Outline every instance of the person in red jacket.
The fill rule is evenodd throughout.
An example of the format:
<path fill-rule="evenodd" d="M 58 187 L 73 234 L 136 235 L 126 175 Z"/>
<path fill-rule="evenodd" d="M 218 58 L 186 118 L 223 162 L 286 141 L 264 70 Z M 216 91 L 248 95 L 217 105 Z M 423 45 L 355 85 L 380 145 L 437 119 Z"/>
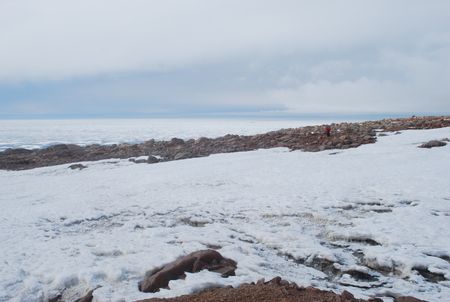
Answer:
<path fill-rule="evenodd" d="M 327 137 L 330 137 L 331 131 L 331 127 L 330 125 L 326 125 L 325 128 L 325 133 Z"/>

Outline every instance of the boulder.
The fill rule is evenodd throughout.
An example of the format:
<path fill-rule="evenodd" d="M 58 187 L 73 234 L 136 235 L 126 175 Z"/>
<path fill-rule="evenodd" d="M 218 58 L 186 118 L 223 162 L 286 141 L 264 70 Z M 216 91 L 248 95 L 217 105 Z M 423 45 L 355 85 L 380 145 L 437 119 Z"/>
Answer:
<path fill-rule="evenodd" d="M 421 148 L 426 148 L 441 147 L 446 145 L 447 143 L 442 141 L 436 140 L 432 140 L 430 141 L 425 143 L 419 146 Z"/>
<path fill-rule="evenodd" d="M 180 152 L 179 152 L 175 154 L 173 159 L 176 160 L 184 159 L 189 158 L 191 157 L 189 153 L 188 152 L 184 152 L 182 151 Z"/>
<path fill-rule="evenodd" d="M 178 138 L 172 138 L 170 142 L 170 145 L 184 145 L 185 143 L 186 142 L 182 139 Z"/>
<path fill-rule="evenodd" d="M 157 157 L 153 156 L 148 156 L 147 163 L 152 164 L 152 163 L 156 163 L 160 161 Z"/>
<path fill-rule="evenodd" d="M 73 170 L 77 169 L 80 170 L 87 168 L 88 167 L 82 164 L 73 164 L 67 167 Z"/>
<path fill-rule="evenodd" d="M 192 253 L 182 257 L 175 261 L 167 264 L 155 269 L 147 274 L 147 275 L 138 285 L 140 291 L 145 292 L 156 292 L 163 288 L 167 288 L 170 280 L 175 280 L 184 278 L 186 272 L 193 273 L 206 269 L 210 271 L 220 273 L 222 277 L 234 276 L 237 264 L 233 259 L 224 258 L 218 251 L 208 249 L 210 250 L 203 250 Z"/>

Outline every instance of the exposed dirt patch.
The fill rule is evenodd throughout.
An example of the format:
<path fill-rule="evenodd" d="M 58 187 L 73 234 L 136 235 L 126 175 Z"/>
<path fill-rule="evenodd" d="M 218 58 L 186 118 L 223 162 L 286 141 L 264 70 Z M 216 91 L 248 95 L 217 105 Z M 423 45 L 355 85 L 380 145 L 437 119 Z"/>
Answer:
<path fill-rule="evenodd" d="M 277 277 L 268 282 L 260 281 L 256 283 L 244 284 L 236 288 L 229 287 L 223 288 L 217 288 L 205 290 L 195 294 L 166 299 L 156 298 L 141 300 L 137 302 L 194 302 L 235 302 L 239 301 L 252 302 L 344 302 L 379 302 L 383 300 L 376 298 L 372 298 L 368 300 L 357 299 L 350 293 L 346 291 L 340 294 L 308 287 L 304 288 L 298 286 L 294 283 L 290 283 L 278 277 Z M 411 297 L 399 297 L 395 300 L 406 302 L 419 302 L 422 301 Z"/>

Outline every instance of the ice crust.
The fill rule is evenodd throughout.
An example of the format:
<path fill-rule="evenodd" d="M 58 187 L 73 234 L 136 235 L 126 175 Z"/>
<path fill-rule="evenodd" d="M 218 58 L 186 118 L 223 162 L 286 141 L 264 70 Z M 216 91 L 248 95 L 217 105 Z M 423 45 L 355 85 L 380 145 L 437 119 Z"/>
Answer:
<path fill-rule="evenodd" d="M 403 131 L 401 135 L 380 136 L 377 143 L 346 150 L 330 156 L 331 151 L 311 153 L 280 148 L 228 154 L 218 154 L 207 157 L 154 164 L 137 164 L 124 160 L 87 162 L 88 169 L 72 170 L 65 165 L 22 171 L 0 171 L 0 301 L 45 301 L 64 290 L 65 297 L 76 297 L 87 290 L 100 286 L 94 293 L 94 301 L 129 301 L 152 297 L 166 297 L 189 293 L 211 285 L 227 286 L 278 276 L 305 286 L 313 286 L 338 292 L 347 289 L 358 297 L 396 294 L 413 296 L 431 301 L 445 301 L 450 299 L 450 283 L 444 280 L 432 282 L 418 272 L 422 268 L 450 279 L 450 185 L 450 146 L 428 149 L 416 148 L 419 144 L 431 139 L 450 137 L 450 128 Z M 171 289 L 152 294 L 139 292 L 137 285 L 147 271 L 189 252 L 216 246 L 219 252 L 239 262 L 236 276 L 225 279 L 214 273 L 204 272 L 188 275 L 186 279 L 170 282 Z M 333 278 L 329 270 L 354 271 L 375 275 L 376 281 L 357 280 L 349 273 Z M 324 263 L 335 263 L 322 271 L 316 266 L 318 259 Z"/>

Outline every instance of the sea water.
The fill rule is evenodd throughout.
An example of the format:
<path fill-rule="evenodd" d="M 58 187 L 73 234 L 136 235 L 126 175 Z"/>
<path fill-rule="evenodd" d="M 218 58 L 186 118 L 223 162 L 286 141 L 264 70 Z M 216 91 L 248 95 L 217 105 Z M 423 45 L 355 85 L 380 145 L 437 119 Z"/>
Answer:
<path fill-rule="evenodd" d="M 76 144 L 80 145 L 95 144 L 138 143 L 151 139 L 160 140 L 169 140 L 175 137 L 186 139 L 204 137 L 214 138 L 227 134 L 250 135 L 286 128 L 293 128 L 302 126 L 324 124 L 327 120 L 299 119 L 274 119 L 270 120 L 252 119 L 140 119 L 67 119 L 53 120 L 0 120 L 0 151 L 10 148 L 20 148 L 35 149 L 57 144 Z"/>

